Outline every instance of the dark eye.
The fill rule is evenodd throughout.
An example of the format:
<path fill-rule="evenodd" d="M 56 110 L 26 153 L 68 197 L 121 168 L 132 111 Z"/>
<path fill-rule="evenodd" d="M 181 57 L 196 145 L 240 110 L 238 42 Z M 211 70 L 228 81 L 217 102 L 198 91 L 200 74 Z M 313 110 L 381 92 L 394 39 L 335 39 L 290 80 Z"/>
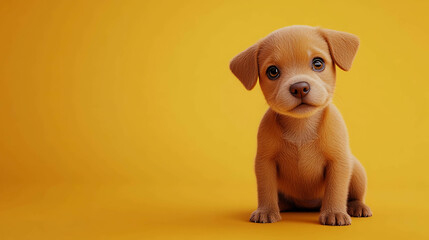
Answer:
<path fill-rule="evenodd" d="M 325 66 L 325 64 L 322 58 L 317 57 L 312 60 L 312 69 L 315 71 L 320 72 L 324 70 Z"/>
<path fill-rule="evenodd" d="M 272 66 L 268 67 L 268 68 L 266 72 L 267 75 L 270 80 L 275 80 L 280 76 L 280 72 L 278 68 L 275 66 Z"/>

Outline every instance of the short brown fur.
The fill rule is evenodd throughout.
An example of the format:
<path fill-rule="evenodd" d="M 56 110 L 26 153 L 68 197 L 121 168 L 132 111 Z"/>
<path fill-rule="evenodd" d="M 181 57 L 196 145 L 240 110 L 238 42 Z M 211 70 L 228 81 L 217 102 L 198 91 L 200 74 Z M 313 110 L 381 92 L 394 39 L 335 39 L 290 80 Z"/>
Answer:
<path fill-rule="evenodd" d="M 335 65 L 346 71 L 350 69 L 359 45 L 359 39 L 352 34 L 331 30 L 305 26 L 292 26 L 277 30 L 236 56 L 230 63 L 231 70 L 247 89 L 251 90 L 256 84 L 258 77 L 261 88 L 270 107 L 261 121 L 258 133 L 258 147 L 255 162 L 255 170 L 258 188 L 258 208 L 251 215 L 250 221 L 262 223 L 276 222 L 281 220 L 280 211 L 287 211 L 303 209 L 320 209 L 319 223 L 326 225 L 351 225 L 351 217 L 368 217 L 372 215 L 370 208 L 363 203 L 366 189 L 366 173 L 359 161 L 352 155 L 349 145 L 346 125 L 340 113 L 331 101 L 334 91 L 336 78 Z M 298 98 L 291 95 L 290 85 L 304 81 L 310 85 L 310 92 L 304 97 Z M 323 58 L 326 68 L 320 73 L 312 69 L 312 60 L 317 57 Z M 281 76 L 275 80 L 270 80 L 266 74 L 267 68 L 274 65 L 278 67 Z"/>

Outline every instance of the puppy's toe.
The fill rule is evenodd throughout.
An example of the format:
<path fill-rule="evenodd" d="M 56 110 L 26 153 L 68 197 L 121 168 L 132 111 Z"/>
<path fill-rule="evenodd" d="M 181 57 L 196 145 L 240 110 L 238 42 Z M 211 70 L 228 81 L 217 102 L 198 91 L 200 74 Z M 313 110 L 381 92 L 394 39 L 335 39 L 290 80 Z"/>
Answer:
<path fill-rule="evenodd" d="M 348 202 L 347 207 L 347 211 L 350 216 L 355 217 L 371 217 L 372 215 L 371 209 L 366 205 L 362 202 L 358 200 L 354 201 Z"/>
<path fill-rule="evenodd" d="M 250 220 L 251 222 L 260 223 L 273 223 L 281 220 L 281 217 L 279 211 L 271 210 L 264 210 L 256 209 L 251 215 Z"/>

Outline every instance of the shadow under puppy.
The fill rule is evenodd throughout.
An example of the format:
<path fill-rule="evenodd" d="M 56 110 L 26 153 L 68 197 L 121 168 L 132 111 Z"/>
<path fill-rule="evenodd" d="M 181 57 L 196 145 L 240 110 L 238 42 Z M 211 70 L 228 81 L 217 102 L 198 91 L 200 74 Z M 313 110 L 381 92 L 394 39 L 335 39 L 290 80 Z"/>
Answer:
<path fill-rule="evenodd" d="M 341 114 L 331 101 L 336 81 L 335 65 L 346 71 L 350 69 L 359 45 L 359 39 L 352 34 L 331 30 L 306 26 L 291 26 L 277 30 L 233 58 L 230 64 L 230 69 L 249 91 L 255 86 L 258 78 L 263 93 L 270 107 L 261 121 L 258 133 L 258 147 L 255 163 L 258 191 L 258 209 L 251 214 L 250 222 L 269 223 L 281 220 L 280 211 L 303 209 L 320 209 L 320 223 L 327 225 L 351 225 L 351 217 L 368 217 L 372 215 L 370 208 L 363 203 L 366 189 L 366 173 L 359 161 L 352 155 L 349 145 L 347 129 Z"/>

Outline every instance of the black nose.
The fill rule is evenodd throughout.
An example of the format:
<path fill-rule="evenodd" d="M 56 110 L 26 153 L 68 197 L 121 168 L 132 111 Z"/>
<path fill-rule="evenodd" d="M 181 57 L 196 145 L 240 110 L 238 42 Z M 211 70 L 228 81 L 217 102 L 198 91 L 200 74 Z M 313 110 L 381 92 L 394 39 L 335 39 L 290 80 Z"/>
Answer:
<path fill-rule="evenodd" d="M 298 98 L 302 98 L 304 97 L 309 93 L 310 89 L 310 85 L 306 82 L 297 82 L 299 83 L 292 84 L 290 87 L 290 92 L 294 97 Z"/>

